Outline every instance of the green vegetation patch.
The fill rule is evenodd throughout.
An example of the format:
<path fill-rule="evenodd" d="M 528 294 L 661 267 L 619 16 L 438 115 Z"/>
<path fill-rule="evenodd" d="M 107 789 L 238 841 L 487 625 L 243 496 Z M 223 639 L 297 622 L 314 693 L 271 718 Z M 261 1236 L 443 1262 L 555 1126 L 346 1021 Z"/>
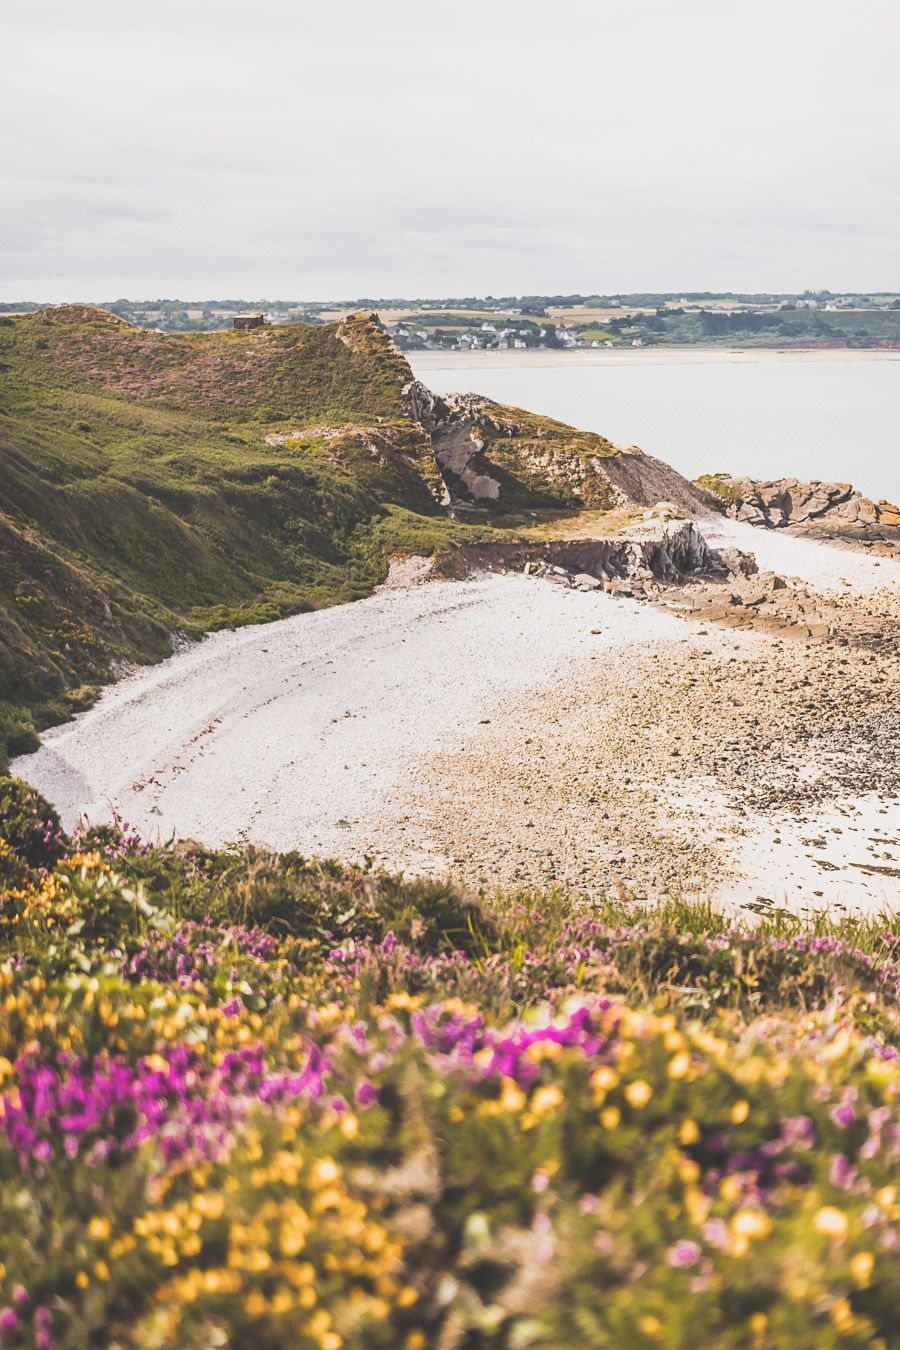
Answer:
<path fill-rule="evenodd" d="M 715 494 L 728 504 L 738 504 L 742 499 L 740 486 L 727 474 L 708 474 L 701 476 L 694 480 L 699 486 Z"/>

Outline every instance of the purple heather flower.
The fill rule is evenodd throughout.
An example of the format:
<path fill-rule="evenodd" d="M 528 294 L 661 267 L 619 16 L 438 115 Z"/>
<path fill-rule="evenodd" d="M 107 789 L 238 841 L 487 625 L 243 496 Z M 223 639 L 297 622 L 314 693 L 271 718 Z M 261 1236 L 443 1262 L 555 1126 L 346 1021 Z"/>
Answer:
<path fill-rule="evenodd" d="M 829 1179 L 832 1185 L 840 1189 L 848 1189 L 854 1182 L 857 1176 L 857 1168 L 842 1154 L 834 1154 L 831 1160 L 829 1171 Z"/>
<path fill-rule="evenodd" d="M 7 1306 L 0 1314 L 0 1333 L 6 1334 L 11 1334 L 17 1330 L 20 1325 L 20 1320 L 19 1316 L 13 1308 Z"/>
<path fill-rule="evenodd" d="M 703 1227 L 703 1235 L 707 1242 L 719 1248 L 724 1248 L 728 1245 L 729 1239 L 728 1230 L 724 1220 L 718 1217 L 714 1217 L 706 1221 Z"/>
<path fill-rule="evenodd" d="M 676 1268 L 681 1268 L 694 1265 L 701 1254 L 701 1249 L 696 1242 L 685 1239 L 677 1242 L 668 1249 L 667 1260 L 669 1265 Z"/>
<path fill-rule="evenodd" d="M 798 1148 L 811 1149 L 815 1146 L 816 1139 L 812 1121 L 808 1116 L 803 1115 L 785 1119 L 782 1126 L 782 1137 L 787 1144 Z"/>
<path fill-rule="evenodd" d="M 36 1310 L 34 1320 L 36 1333 L 35 1340 L 37 1350 L 49 1350 L 52 1345 L 52 1315 L 47 1307 L 40 1307 Z"/>

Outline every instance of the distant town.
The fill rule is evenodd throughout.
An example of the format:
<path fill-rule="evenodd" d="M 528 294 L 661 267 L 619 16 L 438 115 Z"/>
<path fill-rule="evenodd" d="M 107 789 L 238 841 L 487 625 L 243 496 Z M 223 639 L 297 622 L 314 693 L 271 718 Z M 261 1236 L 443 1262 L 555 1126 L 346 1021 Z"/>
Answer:
<path fill-rule="evenodd" d="M 294 322 L 325 323 L 358 309 L 375 309 L 399 347 L 406 351 L 523 351 L 533 349 L 637 348 L 653 346 L 900 348 L 900 293 L 840 293 L 809 291 L 800 294 L 668 293 L 420 299 L 364 297 L 343 302 L 313 302 L 265 299 L 188 301 L 177 299 L 103 301 L 100 306 L 139 326 L 166 332 L 199 331 Z M 0 313 L 29 312 L 38 304 L 0 304 Z"/>

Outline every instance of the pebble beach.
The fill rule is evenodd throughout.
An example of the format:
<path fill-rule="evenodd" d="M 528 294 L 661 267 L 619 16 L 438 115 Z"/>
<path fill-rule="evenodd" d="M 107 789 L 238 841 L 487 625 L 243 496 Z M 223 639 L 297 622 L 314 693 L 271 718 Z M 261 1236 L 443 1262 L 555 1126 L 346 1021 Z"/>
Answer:
<path fill-rule="evenodd" d="M 243 842 L 355 860 L 372 855 L 383 866 L 420 875 L 451 875 L 478 887 L 559 885 L 588 896 L 613 893 L 704 895 L 733 905 L 890 907 L 900 888 L 899 645 L 885 641 L 876 650 L 727 627 L 631 598 L 565 589 L 530 576 L 486 575 L 456 582 L 423 581 L 428 569 L 406 562 L 379 593 L 361 602 L 215 636 L 120 680 L 85 714 L 46 733 L 40 750 L 13 765 L 61 809 L 63 820 L 125 818 L 150 838 L 193 837 L 210 846 Z M 856 616 L 900 612 L 900 563 L 719 519 L 704 526 L 715 545 L 755 548 L 760 566 L 783 571 Z"/>

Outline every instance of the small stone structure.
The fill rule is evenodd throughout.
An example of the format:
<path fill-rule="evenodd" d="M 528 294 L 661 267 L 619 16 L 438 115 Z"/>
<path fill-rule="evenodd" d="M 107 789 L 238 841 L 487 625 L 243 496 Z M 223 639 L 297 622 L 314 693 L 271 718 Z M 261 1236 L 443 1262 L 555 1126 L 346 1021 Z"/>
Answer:
<path fill-rule="evenodd" d="M 262 326 L 264 322 L 264 315 L 260 313 L 258 314 L 251 314 L 234 316 L 232 319 L 233 328 L 242 330 L 256 328 Z"/>

